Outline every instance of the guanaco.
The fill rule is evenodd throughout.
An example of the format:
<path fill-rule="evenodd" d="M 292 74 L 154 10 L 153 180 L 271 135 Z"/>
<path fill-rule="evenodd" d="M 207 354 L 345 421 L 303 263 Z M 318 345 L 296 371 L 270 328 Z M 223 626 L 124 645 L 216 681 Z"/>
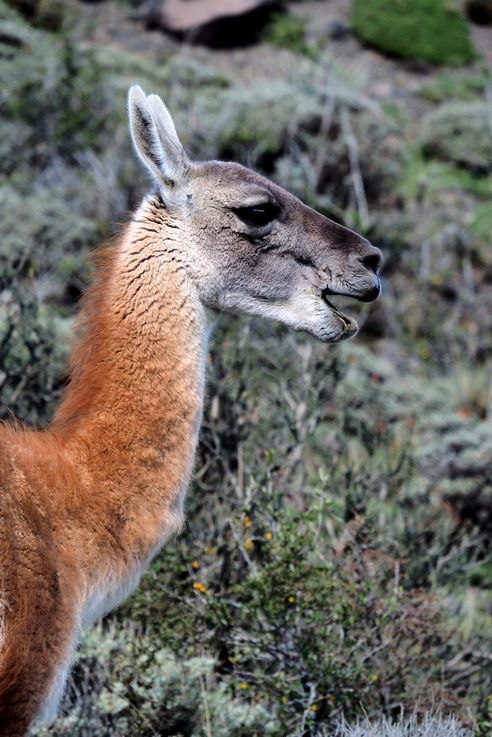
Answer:
<path fill-rule="evenodd" d="M 78 334 L 70 364 L 70 382 L 52 423 L 41 431 L 3 424 L 0 428 L 0 736 L 22 737 L 35 717 L 48 722 L 54 718 L 82 630 L 124 600 L 135 588 L 143 571 L 164 543 L 183 527 L 183 500 L 192 470 L 203 406 L 205 357 L 211 328 L 219 311 L 268 317 L 327 343 L 336 343 L 357 333 L 357 321 L 341 313 L 328 299 L 336 293 L 369 302 L 379 296 L 381 252 L 358 234 L 324 217 L 266 178 L 236 163 L 190 161 L 182 147 L 169 112 L 159 97 L 134 86 L 129 91 L 130 132 L 137 155 L 150 173 L 154 185 L 113 247 L 103 251 L 93 285 L 83 298 L 78 321 Z"/>

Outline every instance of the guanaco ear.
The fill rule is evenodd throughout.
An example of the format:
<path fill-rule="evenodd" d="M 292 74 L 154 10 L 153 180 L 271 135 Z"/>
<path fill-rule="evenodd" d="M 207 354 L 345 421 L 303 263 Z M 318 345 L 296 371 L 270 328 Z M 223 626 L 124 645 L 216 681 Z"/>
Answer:
<path fill-rule="evenodd" d="M 165 189 L 172 189 L 179 185 L 185 177 L 188 164 L 188 160 L 178 136 L 171 116 L 161 99 L 156 95 L 146 96 L 140 85 L 135 85 L 130 88 L 128 98 L 128 109 L 131 135 L 136 152 L 159 185 Z"/>

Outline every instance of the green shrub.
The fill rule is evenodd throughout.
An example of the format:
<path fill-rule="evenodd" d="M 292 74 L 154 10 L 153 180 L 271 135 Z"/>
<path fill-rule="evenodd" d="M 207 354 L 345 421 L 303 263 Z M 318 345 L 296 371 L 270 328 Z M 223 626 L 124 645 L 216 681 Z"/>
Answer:
<path fill-rule="evenodd" d="M 40 167 L 56 155 L 61 155 L 72 162 L 77 152 L 87 147 L 95 147 L 96 141 L 102 146 L 108 110 L 100 69 L 91 52 L 82 49 L 67 36 L 49 34 L 33 28 L 20 16 L 0 2 L 0 18 L 4 17 L 0 42 L 0 74 L 4 98 L 0 117 L 8 123 L 20 124 L 21 131 L 31 130 L 29 138 L 23 142 L 23 148 L 29 152 L 29 161 L 33 167 Z M 6 162 L 2 159 L 2 170 L 8 175 L 17 168 L 14 154 L 9 155 Z M 13 139 L 12 145 L 19 147 Z"/>
<path fill-rule="evenodd" d="M 421 460 L 445 500 L 449 502 L 464 521 L 479 528 L 486 540 L 490 540 L 492 533 L 492 429 L 488 421 L 480 422 L 469 408 L 463 407 L 461 411 L 463 418 L 458 422 L 456 416 L 451 420 L 444 415 L 444 424 L 436 440 L 428 444 L 422 451 Z"/>
<path fill-rule="evenodd" d="M 71 274 L 76 274 L 82 283 L 89 278 L 88 247 L 96 242 L 101 235 L 98 223 L 83 216 L 73 203 L 70 210 L 64 197 L 70 197 L 70 191 L 55 187 L 38 187 L 35 191 L 19 192 L 6 185 L 0 187 L 0 287 L 8 289 L 14 281 L 18 284 L 27 280 L 43 279 L 43 297 L 56 296 L 62 302 L 70 283 Z M 66 269 L 66 259 L 71 257 L 73 267 L 70 274 Z"/>
<path fill-rule="evenodd" d="M 66 5 L 60 0 L 5 0 L 7 4 L 14 8 L 25 17 L 33 25 L 51 31 L 59 31 L 62 27 L 65 19 Z"/>
<path fill-rule="evenodd" d="M 292 87 L 284 83 L 268 85 L 256 85 L 253 91 L 246 92 L 243 88 L 233 88 L 216 101 L 221 105 L 222 115 L 217 119 L 223 124 L 216 129 L 217 145 L 222 151 L 227 152 L 229 157 L 234 157 L 253 149 L 255 157 L 278 154 L 284 145 L 289 125 L 295 125 L 296 118 L 307 120 L 320 116 L 320 110 L 316 99 L 312 97 L 307 102 L 306 108 L 299 109 L 299 102 L 292 94 Z M 252 92 L 256 103 L 251 105 L 251 92 Z"/>
<path fill-rule="evenodd" d="M 492 229 L 492 206 L 489 202 L 484 204 L 477 206 L 473 213 L 469 227 L 473 239 L 474 253 L 477 254 L 479 261 L 483 264 L 488 266 L 492 265 L 491 237 Z"/>
<path fill-rule="evenodd" d="M 54 402 L 59 396 L 68 353 L 67 335 L 69 326 L 65 304 L 71 302 L 70 289 L 77 293 L 88 278 L 88 246 L 98 238 L 98 226 L 69 207 L 64 199 L 69 193 L 56 189 L 44 188 L 22 195 L 9 186 L 0 186 L 0 417 L 4 419 L 13 415 L 25 422 L 39 424 L 48 420 L 54 410 Z"/>
<path fill-rule="evenodd" d="M 473 60 L 474 52 L 470 39 L 466 22 L 456 5 L 444 0 L 352 0 L 352 20 L 355 32 L 363 40 L 384 52 L 407 58 L 427 61 L 438 64 L 462 64 Z"/>
<path fill-rule="evenodd" d="M 78 657 L 77 670 L 66 700 L 65 713 L 47 730 L 36 730 L 37 737 L 84 737 L 88 735 L 104 735 L 111 737 L 166 734 L 170 737 L 282 737 L 274 718 L 263 705 L 233 698 L 216 676 L 214 659 L 204 654 L 190 658 L 176 656 L 155 637 L 134 626 L 125 629 L 98 626 L 87 634 Z"/>
<path fill-rule="evenodd" d="M 474 172 L 451 163 L 432 158 L 427 158 L 418 150 L 408 155 L 405 169 L 400 181 L 400 190 L 405 199 L 425 198 L 428 203 L 430 199 L 435 204 L 441 195 L 446 196 L 451 192 L 470 194 L 478 198 L 489 199 L 492 195 L 492 182 L 488 176 Z M 478 208 L 476 225 L 477 231 L 481 231 L 479 222 L 481 218 Z"/>
<path fill-rule="evenodd" d="M 472 74 L 467 70 L 446 70 L 438 74 L 425 83 L 420 92 L 421 96 L 430 101 L 436 103 L 447 102 L 451 100 L 475 101 L 484 95 L 491 82 L 491 76 L 490 72 L 484 71 L 481 73 Z"/>
<path fill-rule="evenodd" d="M 421 145 L 424 152 L 427 156 L 437 158 L 463 167 L 473 172 L 481 174 L 492 172 L 492 137 L 490 129 L 490 107 L 488 102 L 453 102 L 445 103 L 427 115 L 422 124 Z"/>
<path fill-rule="evenodd" d="M 14 283 L 11 289 L 0 289 L 0 419 L 5 420 L 17 417 L 26 422 L 36 425 L 42 424 L 49 420 L 52 414 L 55 399 L 59 397 L 61 389 L 61 380 L 68 355 L 67 339 L 68 327 L 64 321 L 54 319 L 32 294 L 26 289 L 18 289 Z"/>
<path fill-rule="evenodd" d="M 124 613 L 154 629 L 166 646 L 192 657 L 203 648 L 216 659 L 219 676 L 236 698 L 259 699 L 282 724 L 282 734 L 296 734 L 304 718 L 316 728 L 327 728 L 343 712 L 349 717 L 359 713 L 359 703 L 370 714 L 377 714 L 382 700 L 387 714 L 394 714 L 401 704 L 463 703 L 478 688 L 482 695 L 490 682 L 483 669 L 471 679 L 462 677 L 452 664 L 454 645 L 443 615 L 447 605 L 429 592 L 436 583 L 445 594 L 447 582 L 455 590 L 467 586 L 473 545 L 449 553 L 457 528 L 425 474 L 413 464 L 418 443 L 431 415 L 449 406 L 450 384 L 436 387 L 424 378 L 402 381 L 387 360 L 356 344 L 341 347 L 330 357 L 321 346 L 286 335 L 282 330 L 256 324 L 253 329 L 221 331 L 220 349 L 214 357 L 210 389 L 214 421 L 206 420 L 202 438 L 201 472 L 189 501 L 190 532 L 162 553 Z M 455 388 L 456 408 L 462 402 Z M 439 429 L 431 437 L 437 442 Z"/>
<path fill-rule="evenodd" d="M 306 34 L 305 21 L 298 16 L 286 13 L 279 13 L 274 15 L 269 23 L 265 28 L 263 34 L 263 39 L 267 42 L 275 46 L 287 48 L 297 53 L 305 55 L 312 58 L 316 56 L 316 50 L 306 42 Z"/>

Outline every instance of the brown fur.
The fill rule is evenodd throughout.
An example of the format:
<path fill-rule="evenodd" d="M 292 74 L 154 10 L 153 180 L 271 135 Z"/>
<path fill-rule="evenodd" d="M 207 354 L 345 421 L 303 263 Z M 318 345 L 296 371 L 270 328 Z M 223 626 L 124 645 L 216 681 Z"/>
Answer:
<path fill-rule="evenodd" d="M 46 692 L 58 663 L 69 656 L 68 650 L 79 628 L 80 606 L 92 590 L 137 568 L 162 539 L 181 527 L 180 509 L 175 509 L 177 490 L 186 484 L 191 468 L 195 434 L 201 409 L 197 352 L 201 349 L 191 332 L 193 321 L 190 311 L 183 305 L 180 323 L 168 311 L 174 308 L 174 300 L 155 306 L 152 269 L 146 256 L 147 236 L 143 238 L 131 264 L 141 283 L 138 294 L 140 314 L 152 315 L 146 330 L 139 330 L 135 316 L 125 314 L 130 290 L 121 283 L 115 267 L 119 248 L 108 251 L 95 284 L 84 300 L 80 321 L 81 337 L 73 353 L 70 386 L 51 427 L 39 432 L 1 428 L 0 546 L 1 594 L 4 613 L 5 650 L 0 651 L 0 735 L 23 734 Z M 175 287 L 179 290 L 179 275 L 172 271 Z"/>

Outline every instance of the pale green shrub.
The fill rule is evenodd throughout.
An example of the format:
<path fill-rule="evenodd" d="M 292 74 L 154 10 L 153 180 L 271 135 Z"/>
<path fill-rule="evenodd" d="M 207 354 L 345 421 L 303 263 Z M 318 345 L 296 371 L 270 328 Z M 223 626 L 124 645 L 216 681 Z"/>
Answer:
<path fill-rule="evenodd" d="M 32 735 L 56 737 L 84 737 L 95 734 L 110 737 L 165 734 L 195 737 L 254 737 L 280 736 L 276 721 L 263 705 L 232 698 L 222 683 L 215 678 L 215 660 L 205 655 L 190 658 L 178 657 L 169 649 L 164 648 L 157 638 L 134 627 L 104 626 L 98 625 L 86 634 L 78 657 L 77 668 L 66 701 L 66 715 L 61 715 L 48 730 L 33 730 Z"/>
<path fill-rule="evenodd" d="M 455 718 L 429 714 L 421 720 L 413 717 L 407 719 L 403 717 L 396 721 L 385 720 L 380 722 L 362 722 L 356 725 L 350 725 L 342 722 L 332 737 L 472 737 L 471 731 L 465 728 Z"/>
<path fill-rule="evenodd" d="M 423 123 L 421 139 L 421 144 L 425 153 L 430 156 L 454 163 L 476 172 L 490 172 L 492 168 L 492 141 L 490 117 L 490 103 L 485 101 L 459 102 L 452 101 L 441 105 L 427 116 Z"/>

